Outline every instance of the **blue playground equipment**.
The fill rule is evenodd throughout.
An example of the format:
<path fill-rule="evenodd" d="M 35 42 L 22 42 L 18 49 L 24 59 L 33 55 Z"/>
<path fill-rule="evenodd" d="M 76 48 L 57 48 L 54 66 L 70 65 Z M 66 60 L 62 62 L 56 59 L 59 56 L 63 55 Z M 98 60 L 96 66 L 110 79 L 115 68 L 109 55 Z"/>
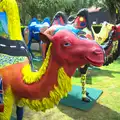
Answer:
<path fill-rule="evenodd" d="M 50 19 L 48 17 L 44 18 L 45 19 L 41 22 L 37 20 L 39 19 L 36 18 L 33 18 L 25 29 L 24 28 L 23 36 L 28 47 L 28 49 L 34 59 L 34 56 L 31 49 L 31 45 L 34 41 L 35 42 L 39 43 L 39 48 L 41 43 L 42 43 L 40 39 L 39 33 L 42 32 L 44 32 L 50 25 Z M 26 32 L 27 34 L 25 34 Z M 25 36 L 27 35 L 27 37 Z"/>

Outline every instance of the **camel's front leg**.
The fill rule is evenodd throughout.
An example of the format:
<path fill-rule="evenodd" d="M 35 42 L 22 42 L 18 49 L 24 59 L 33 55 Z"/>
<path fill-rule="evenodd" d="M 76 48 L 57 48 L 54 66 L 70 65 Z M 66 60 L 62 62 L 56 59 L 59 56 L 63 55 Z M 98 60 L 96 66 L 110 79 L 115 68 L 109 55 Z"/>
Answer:
<path fill-rule="evenodd" d="M 12 112 L 13 102 L 14 104 L 14 98 L 10 87 L 5 91 L 3 99 L 4 103 L 4 112 L 1 112 L 0 115 L 0 120 L 10 120 Z"/>
<path fill-rule="evenodd" d="M 81 77 L 82 89 L 82 100 L 86 102 L 90 102 L 90 99 L 87 98 L 86 93 L 87 95 L 86 90 L 86 86 L 85 88 L 86 82 L 86 75 L 88 67 L 88 65 L 86 65 L 80 68 Z"/>
<path fill-rule="evenodd" d="M 17 105 L 16 110 L 17 120 L 22 120 L 24 111 L 23 108 L 24 107 L 18 107 Z"/>

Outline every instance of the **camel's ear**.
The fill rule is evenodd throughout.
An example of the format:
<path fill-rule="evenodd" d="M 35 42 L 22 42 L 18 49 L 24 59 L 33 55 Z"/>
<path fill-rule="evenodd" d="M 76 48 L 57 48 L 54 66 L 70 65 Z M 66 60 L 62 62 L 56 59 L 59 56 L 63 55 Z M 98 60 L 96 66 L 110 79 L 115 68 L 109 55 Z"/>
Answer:
<path fill-rule="evenodd" d="M 45 43 L 49 44 L 51 40 L 50 41 L 50 37 L 43 33 L 40 33 L 40 39 Z"/>

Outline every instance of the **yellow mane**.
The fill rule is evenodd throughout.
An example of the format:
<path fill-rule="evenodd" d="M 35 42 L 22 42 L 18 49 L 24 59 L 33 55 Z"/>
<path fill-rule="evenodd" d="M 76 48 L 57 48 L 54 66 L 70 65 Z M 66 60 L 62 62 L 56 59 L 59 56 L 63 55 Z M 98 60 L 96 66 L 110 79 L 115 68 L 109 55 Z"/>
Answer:
<path fill-rule="evenodd" d="M 44 75 L 47 69 L 49 63 L 50 57 L 50 49 L 52 45 L 52 43 L 50 43 L 46 56 L 45 60 L 44 60 L 40 69 L 38 69 L 40 70 L 36 72 L 32 72 L 31 69 L 30 65 L 29 64 L 25 66 L 24 67 L 22 70 L 23 78 L 24 82 L 28 84 L 32 84 L 31 83 L 39 81 L 42 76 L 43 75 Z"/>
<path fill-rule="evenodd" d="M 69 93 L 72 89 L 71 78 L 68 76 L 67 75 L 64 70 L 63 68 L 59 68 L 58 72 L 58 76 L 57 81 L 58 79 L 58 86 L 55 86 L 54 84 L 54 90 L 52 90 L 49 92 L 49 96 L 41 99 L 42 100 L 31 100 L 24 98 L 22 98 L 19 102 L 18 100 L 17 105 L 23 107 L 23 106 L 27 106 L 31 109 L 38 111 L 40 111 L 38 110 L 44 111 L 50 108 L 53 108 L 55 104 L 57 105 L 62 98 L 67 96 L 68 95 L 68 91 Z"/>

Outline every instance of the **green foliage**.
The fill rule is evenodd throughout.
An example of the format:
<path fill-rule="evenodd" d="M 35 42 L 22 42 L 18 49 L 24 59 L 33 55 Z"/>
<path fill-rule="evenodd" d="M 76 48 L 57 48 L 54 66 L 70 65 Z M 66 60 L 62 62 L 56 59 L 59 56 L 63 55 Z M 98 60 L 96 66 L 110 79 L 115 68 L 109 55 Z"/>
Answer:
<path fill-rule="evenodd" d="M 63 8 L 65 8 L 69 9 L 71 6 L 70 2 L 71 3 L 74 1 L 72 0 L 67 1 L 69 0 L 31 0 L 27 1 L 29 0 L 25 0 L 23 1 L 22 1 L 19 3 L 20 13 L 22 23 L 24 24 L 28 23 L 31 18 L 36 17 L 39 19 L 43 19 L 45 17 L 49 16 L 50 18 L 53 17 L 53 16 L 56 12 L 61 10 L 62 11 L 66 10 Z"/>
<path fill-rule="evenodd" d="M 26 0 L 20 0 L 22 1 L 18 1 L 19 5 L 21 20 L 22 23 L 24 24 L 28 24 L 29 20 L 34 17 L 38 17 L 37 18 L 42 20 L 44 17 L 48 17 L 48 15 L 51 19 L 54 16 L 56 12 L 61 11 L 65 11 L 68 16 L 72 13 L 76 13 L 79 9 L 92 6 L 94 4 L 95 0 L 28 0 L 30 1 Z"/>
<path fill-rule="evenodd" d="M 52 18 L 55 14 L 56 12 L 60 11 L 64 11 L 69 16 L 71 14 L 77 13 L 81 8 L 87 8 L 93 6 L 93 5 L 97 7 L 102 7 L 106 9 L 109 9 L 112 15 L 115 13 L 115 12 L 117 8 L 119 12 L 120 10 L 120 0 L 113 0 L 115 1 L 111 0 L 17 0 L 19 7 L 20 11 L 21 21 L 24 25 L 27 25 L 31 18 L 36 17 L 41 20 L 45 17 L 49 17 Z"/>
<path fill-rule="evenodd" d="M 81 9 L 82 8 L 87 8 L 92 6 L 95 5 L 95 1 L 97 0 L 75 0 L 74 3 L 75 10 L 73 11 L 77 11 Z"/>
<path fill-rule="evenodd" d="M 113 19 L 116 15 L 116 21 L 118 23 L 120 23 L 120 0 L 98 0 L 96 3 L 96 5 L 104 8 L 109 10 L 111 14 L 111 15 Z M 116 14 L 116 10 L 118 10 L 118 13 Z"/>
<path fill-rule="evenodd" d="M 112 14 L 116 12 L 116 10 L 117 8 L 119 12 L 120 10 L 120 0 L 99 0 L 98 2 L 97 0 L 97 5 L 103 7 L 107 8 L 108 9 L 109 9 Z"/>

